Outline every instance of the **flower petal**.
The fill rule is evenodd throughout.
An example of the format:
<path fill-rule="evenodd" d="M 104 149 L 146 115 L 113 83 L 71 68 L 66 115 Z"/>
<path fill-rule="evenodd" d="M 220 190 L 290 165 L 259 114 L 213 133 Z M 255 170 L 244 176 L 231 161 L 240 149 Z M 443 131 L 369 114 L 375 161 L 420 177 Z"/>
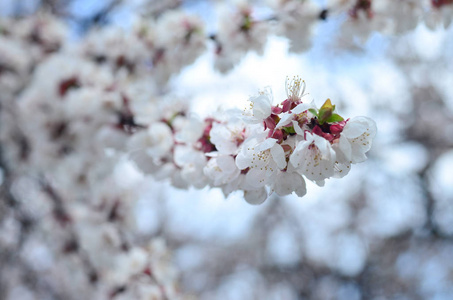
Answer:
<path fill-rule="evenodd" d="M 271 148 L 277 143 L 277 139 L 271 138 L 269 138 L 265 140 L 258 146 L 255 148 L 259 151 L 263 151 L 267 150 Z"/>
<path fill-rule="evenodd" d="M 281 145 L 277 144 L 276 144 L 270 149 L 272 157 L 276 163 L 279 168 L 282 169 L 286 168 L 287 164 L 285 154 L 283 149 Z"/>
<path fill-rule="evenodd" d="M 291 119 L 293 118 L 294 114 L 290 113 L 283 113 L 281 114 L 280 115 L 280 121 L 277 123 L 276 128 L 278 128 L 284 126 L 285 126 L 291 123 Z"/>
<path fill-rule="evenodd" d="M 309 103 L 302 103 L 298 105 L 293 109 L 290 111 L 294 114 L 299 114 L 311 108 L 313 108 L 315 107 L 313 103 L 313 102 Z"/>
<path fill-rule="evenodd" d="M 264 187 L 260 189 L 254 190 L 248 190 L 244 191 L 244 197 L 245 199 L 249 204 L 256 205 L 263 203 L 267 198 L 268 195 Z"/>

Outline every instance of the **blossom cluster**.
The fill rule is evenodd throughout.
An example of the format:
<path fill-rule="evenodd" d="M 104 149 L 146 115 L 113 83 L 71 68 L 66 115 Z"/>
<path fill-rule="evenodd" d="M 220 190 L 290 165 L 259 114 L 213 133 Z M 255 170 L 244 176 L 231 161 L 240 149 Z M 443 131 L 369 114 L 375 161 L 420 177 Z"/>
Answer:
<path fill-rule="evenodd" d="M 77 54 L 88 57 L 98 64 L 108 64 L 115 70 L 122 70 L 126 69 L 130 72 L 152 74 L 154 81 L 164 87 L 170 78 L 186 66 L 191 64 L 206 51 L 211 51 L 213 56 L 213 67 L 223 74 L 231 70 L 251 51 L 262 54 L 269 35 L 274 34 L 285 37 L 290 41 L 289 51 L 299 53 L 308 49 L 320 21 L 336 16 L 346 16 L 340 31 L 345 41 L 357 36 L 365 41 L 373 31 L 388 34 L 398 34 L 413 30 L 422 20 L 431 30 L 441 26 L 448 27 L 452 21 L 453 11 L 453 2 L 448 0 L 404 0 L 400 1 L 386 0 L 377 1 L 369 0 L 330 0 L 325 7 L 312 0 L 269 0 L 270 17 L 264 18 L 258 14 L 259 10 L 249 1 L 240 1 L 230 5 L 221 5 L 215 32 L 208 32 L 207 25 L 197 16 L 181 10 L 170 10 L 165 12 L 158 18 L 137 17 L 130 33 L 118 28 L 94 28 L 82 41 Z M 61 20 L 44 12 L 22 20 L 3 18 L 0 21 L 0 68 L 2 75 L 0 79 L 0 88 L 17 89 L 22 86 L 12 86 L 19 83 L 14 77 L 24 77 L 30 69 L 47 55 L 60 49 L 67 34 L 67 29 Z M 133 49 L 127 45 L 134 45 Z"/>
<path fill-rule="evenodd" d="M 168 251 L 163 240 L 159 238 L 149 239 L 149 244 L 137 243 L 137 224 L 135 214 L 135 206 L 140 197 L 141 180 L 125 181 L 119 172 L 123 146 L 136 127 L 131 113 L 139 108 L 140 98 L 131 107 L 128 98 L 131 92 L 125 87 L 121 76 L 114 76 L 109 66 L 99 66 L 88 60 L 63 54 L 55 54 L 44 61 L 36 70 L 29 85 L 13 103 L 14 115 L 8 110 L 2 111 L 2 154 L 15 185 L 14 197 L 20 203 L 27 203 L 28 218 L 34 220 L 36 228 L 29 244 L 51 258 L 49 263 L 36 266 L 37 271 L 49 274 L 47 279 L 55 285 L 55 292 L 69 298 L 65 293 L 89 299 L 131 298 L 138 299 L 179 299 L 177 288 L 177 273 L 171 265 Z M 15 253 L 19 235 L 8 237 L 7 250 Z M 10 226 L 21 226 L 12 218 L 5 218 Z M 12 278 L 12 285 L 21 279 Z M 0 235 L 0 242 L 4 245 L 4 237 Z M 40 240 L 41 235 L 47 238 Z"/>
<path fill-rule="evenodd" d="M 323 186 L 326 178 L 346 176 L 352 165 L 366 160 L 366 152 L 370 150 L 372 141 L 376 133 L 376 125 L 371 119 L 364 117 L 345 119 L 335 112 L 335 107 L 329 99 L 318 109 L 313 102 L 303 102 L 305 83 L 298 77 L 286 81 L 287 99 L 274 106 L 272 92 L 268 87 L 249 99 L 250 106 L 242 112 L 237 110 L 227 111 L 222 119 L 207 118 L 203 121 L 177 112 L 169 119 L 163 119 L 134 134 L 129 143 L 132 158 L 143 171 L 156 175 L 160 178 L 170 177 L 174 185 L 180 187 L 193 186 L 199 188 L 206 186 L 221 187 L 226 196 L 235 190 L 243 190 L 245 199 L 250 203 L 257 204 L 262 203 L 272 191 L 281 196 L 288 195 L 294 192 L 299 196 L 304 196 L 306 192 L 305 178 Z"/>
<path fill-rule="evenodd" d="M 142 102 L 153 103 L 149 97 L 155 96 L 151 76 L 133 77 L 134 72 L 118 61 L 120 65 L 97 61 L 85 51 L 88 39 L 79 45 L 68 45 L 65 24 L 51 15 L 38 15 L 18 20 L 0 19 L 0 155 L 1 189 L 0 247 L 5 255 L 18 258 L 1 265 L 3 274 L 9 274 L 8 280 L 2 282 L 4 294 L 13 299 L 43 298 L 42 294 L 51 294 L 64 299 L 82 298 L 87 299 L 180 299 L 177 283 L 179 274 L 172 266 L 170 253 L 161 237 L 146 238 L 146 242 L 140 242 L 135 211 L 143 180 L 124 180 L 121 173 L 121 159 L 126 141 L 135 129 L 133 113 L 138 121 L 145 114 L 147 120 L 153 120 L 152 115 Z M 24 269 L 32 280 L 39 280 L 33 289 L 23 282 Z M 117 54 L 121 56 L 128 49 L 120 49 Z M 132 105 L 129 97 L 135 99 Z"/>
<path fill-rule="evenodd" d="M 151 73 L 158 85 L 164 86 L 172 76 L 208 51 L 213 57 L 213 68 L 222 73 L 230 72 L 249 52 L 263 53 L 268 36 L 274 34 L 287 38 L 290 43 L 289 52 L 300 53 L 310 48 L 312 39 L 316 35 L 319 22 L 335 16 L 345 16 L 340 32 L 346 41 L 352 41 L 355 36 L 365 41 L 374 31 L 386 34 L 401 34 L 414 29 L 422 20 L 431 30 L 440 26 L 449 27 L 453 14 L 453 5 L 451 1 L 411 0 L 396 1 L 390 0 L 373 1 L 353 0 L 330 0 L 325 7 L 312 0 L 269 0 L 270 17 L 264 18 L 259 15 L 259 10 L 249 1 L 238 1 L 228 5 L 220 5 L 214 33 L 207 30 L 209 24 L 205 24 L 200 17 L 181 10 L 169 10 L 156 19 L 141 17 L 136 19 L 130 33 L 117 28 L 99 28 L 91 31 L 80 48 L 81 54 L 89 57 L 98 63 L 109 64 L 117 69 L 129 69 L 130 71 Z M 58 36 L 59 30 L 52 33 L 51 37 Z M 136 45 L 131 49 L 128 45 Z"/>
<path fill-rule="evenodd" d="M 420 22 L 424 23 L 427 27 L 433 30 L 442 26 L 446 28 L 450 25 L 453 17 L 453 6 L 451 1 L 423 0 L 403 0 L 399 1 L 385 0 L 376 1 L 370 0 L 349 0 L 345 1 L 339 0 L 331 0 L 329 5 L 334 11 L 341 12 L 347 12 L 348 16 L 347 20 L 342 24 L 342 36 L 346 37 L 355 36 L 364 41 L 369 37 L 372 32 L 378 32 L 386 34 L 403 34 L 416 28 Z"/>

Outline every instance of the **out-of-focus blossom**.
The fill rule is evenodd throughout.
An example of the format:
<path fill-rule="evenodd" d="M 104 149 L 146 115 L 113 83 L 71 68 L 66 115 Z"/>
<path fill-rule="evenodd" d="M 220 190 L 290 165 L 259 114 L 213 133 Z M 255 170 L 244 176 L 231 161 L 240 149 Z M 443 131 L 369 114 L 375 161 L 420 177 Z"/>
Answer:
<path fill-rule="evenodd" d="M 239 63 L 248 51 L 253 51 L 262 54 L 269 30 L 269 26 L 266 22 L 254 19 L 253 6 L 245 1 L 238 1 L 230 11 L 230 7 L 222 7 L 221 15 L 219 18 L 218 30 L 214 38 L 216 45 L 216 49 L 214 67 L 222 73 L 228 72 L 238 63 Z"/>

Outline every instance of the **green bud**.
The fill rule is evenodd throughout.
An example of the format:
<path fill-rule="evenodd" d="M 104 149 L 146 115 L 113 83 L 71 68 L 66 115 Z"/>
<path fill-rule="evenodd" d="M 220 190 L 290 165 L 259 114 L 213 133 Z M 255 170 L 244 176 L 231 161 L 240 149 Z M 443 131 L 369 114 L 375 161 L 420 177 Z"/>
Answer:
<path fill-rule="evenodd" d="M 325 123 L 332 115 L 335 108 L 336 107 L 332 105 L 330 99 L 327 99 L 320 109 L 318 115 L 319 122 L 321 125 Z"/>

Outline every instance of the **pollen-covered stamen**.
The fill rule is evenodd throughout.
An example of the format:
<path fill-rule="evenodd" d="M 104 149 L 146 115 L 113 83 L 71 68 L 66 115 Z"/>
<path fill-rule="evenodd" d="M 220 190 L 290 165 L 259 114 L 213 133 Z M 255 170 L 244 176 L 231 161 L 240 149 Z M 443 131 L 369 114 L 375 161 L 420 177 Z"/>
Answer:
<path fill-rule="evenodd" d="M 286 79 L 286 84 L 285 82 L 286 89 L 286 93 L 289 101 L 293 102 L 297 102 L 301 100 L 301 99 L 305 94 L 304 95 L 306 85 L 304 81 L 299 77 L 298 76 L 294 76 L 290 81 L 288 76 Z"/>
<path fill-rule="evenodd" d="M 250 167 L 250 169 L 256 169 L 262 171 L 269 171 L 273 172 L 275 170 L 274 169 L 270 163 L 271 157 L 271 150 L 269 149 L 265 149 L 267 150 L 259 151 L 252 153 L 252 159 Z"/>

